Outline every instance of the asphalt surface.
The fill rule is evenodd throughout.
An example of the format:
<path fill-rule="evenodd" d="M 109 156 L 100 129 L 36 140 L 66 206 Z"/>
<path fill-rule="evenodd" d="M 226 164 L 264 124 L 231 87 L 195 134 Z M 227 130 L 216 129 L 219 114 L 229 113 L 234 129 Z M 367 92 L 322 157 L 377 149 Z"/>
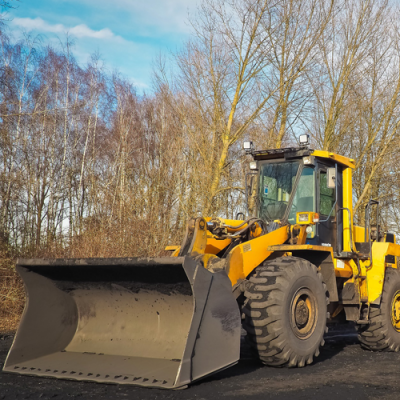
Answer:
<path fill-rule="evenodd" d="M 321 399 L 325 400 L 340 399 L 363 399 L 400 399 L 400 353 L 379 352 L 375 353 L 363 350 L 359 345 L 353 328 L 335 328 L 327 335 L 325 346 L 313 365 L 302 368 L 274 368 L 263 366 L 251 357 L 251 352 L 243 340 L 241 349 L 242 357 L 237 365 L 203 380 L 193 384 L 188 389 L 172 391 L 111 384 L 102 384 L 33 377 L 4 373 L 0 373 L 0 400 L 17 399 L 53 399 L 58 400 L 83 399 L 183 399 L 187 400 L 222 399 L 236 400 L 245 399 L 254 400 L 261 399 L 298 400 Z M 12 335 L 0 335 L 0 367 L 2 368 L 8 350 L 12 343 Z"/>

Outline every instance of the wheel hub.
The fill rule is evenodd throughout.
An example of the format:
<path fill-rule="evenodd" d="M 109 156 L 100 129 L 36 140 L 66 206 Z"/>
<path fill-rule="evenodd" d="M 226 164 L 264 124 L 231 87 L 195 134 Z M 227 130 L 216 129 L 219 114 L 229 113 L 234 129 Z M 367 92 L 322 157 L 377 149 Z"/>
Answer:
<path fill-rule="evenodd" d="M 392 309 L 391 318 L 393 327 L 399 332 L 400 332 L 400 291 L 397 291 L 394 296 L 392 302 Z"/>
<path fill-rule="evenodd" d="M 307 288 L 300 288 L 295 294 L 292 299 L 290 309 L 292 330 L 299 339 L 306 339 L 311 336 L 315 329 L 317 319 L 318 315 L 317 314 L 316 299 L 313 293 Z"/>
<path fill-rule="evenodd" d="M 297 302 L 296 306 L 295 315 L 296 325 L 299 326 L 304 325 L 307 323 L 309 316 L 309 310 L 305 301 L 301 299 Z"/>

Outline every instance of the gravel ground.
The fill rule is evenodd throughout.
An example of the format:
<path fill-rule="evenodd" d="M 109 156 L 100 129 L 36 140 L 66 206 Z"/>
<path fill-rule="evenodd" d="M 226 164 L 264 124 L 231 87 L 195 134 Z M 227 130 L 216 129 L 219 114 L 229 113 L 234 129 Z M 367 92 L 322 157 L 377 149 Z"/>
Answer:
<path fill-rule="evenodd" d="M 247 399 L 278 399 L 282 400 L 297 399 L 322 399 L 327 400 L 336 399 L 369 400 L 380 399 L 399 399 L 400 387 L 399 371 L 400 363 L 400 353 L 374 353 L 361 349 L 357 342 L 354 331 L 351 327 L 346 329 L 332 329 L 326 339 L 326 343 L 320 356 L 313 365 L 295 369 L 266 367 L 253 360 L 249 350 L 242 340 L 242 357 L 238 365 L 198 382 L 183 390 L 171 391 L 120 385 L 101 384 L 42 378 L 0 373 L 0 400 L 17 399 L 53 399 L 57 400 L 84 399 L 181 399 L 189 400 L 220 399 L 234 400 Z M 12 335 L 0 335 L 0 368 L 3 365 L 7 352 L 12 342 Z"/>

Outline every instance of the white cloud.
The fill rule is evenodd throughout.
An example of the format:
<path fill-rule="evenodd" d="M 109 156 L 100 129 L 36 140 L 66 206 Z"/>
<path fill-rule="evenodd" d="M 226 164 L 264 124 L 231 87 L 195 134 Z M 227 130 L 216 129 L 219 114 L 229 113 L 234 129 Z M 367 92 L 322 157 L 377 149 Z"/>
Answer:
<path fill-rule="evenodd" d="M 41 18 L 21 18 L 15 17 L 9 22 L 14 28 L 14 33 L 18 35 L 25 31 L 50 35 L 46 38 L 47 43 L 51 43 L 56 47 L 59 43 L 59 39 L 52 34 L 63 36 L 67 33 L 79 39 L 74 44 L 73 53 L 79 64 L 84 65 L 87 63 L 94 51 L 98 51 L 102 60 L 105 62 L 105 66 L 109 71 L 117 69 L 141 91 L 148 89 L 149 87 L 145 81 L 149 79 L 145 66 L 149 65 L 153 51 L 152 47 L 131 41 L 113 33 L 108 27 L 100 30 L 94 30 L 90 28 L 85 24 L 78 24 L 74 26 L 69 26 L 59 23 L 55 24 L 51 24 Z M 142 61 L 137 64 L 136 60 Z"/>
<path fill-rule="evenodd" d="M 178 46 L 180 42 L 186 38 L 191 29 L 187 22 L 188 11 L 192 14 L 201 0 L 113 0 L 110 4 L 110 0 L 24 0 L 32 3 L 32 8 L 13 10 L 9 25 L 15 35 L 21 36 L 22 32 L 27 31 L 35 34 L 45 34 L 48 41 L 56 46 L 67 33 L 79 40 L 74 41 L 74 55 L 80 64 L 85 64 L 94 51 L 98 52 L 104 61 L 106 67 L 110 69 L 117 69 L 135 85 L 139 91 L 150 90 L 152 69 L 151 62 L 155 55 L 169 47 Z M 61 9 L 57 6 L 61 3 L 69 4 Z M 40 7 L 35 8 L 33 3 L 38 3 Z"/>
<path fill-rule="evenodd" d="M 192 15 L 195 13 L 197 5 L 201 3 L 201 0 L 152 0 L 148 1 L 144 0 L 113 0 L 113 7 L 115 11 L 121 11 L 127 14 L 135 24 L 135 30 L 147 36 L 157 36 L 160 32 L 165 33 L 179 33 L 186 34 L 192 31 L 188 20 L 188 12 Z M 96 8 L 106 12 L 110 7 L 110 0 L 96 0 Z M 94 0 L 79 0 L 79 2 L 83 2 L 90 5 L 94 4 Z"/>
<path fill-rule="evenodd" d="M 106 28 L 97 31 L 90 28 L 86 25 L 82 24 L 72 27 L 67 27 L 62 24 L 50 24 L 40 18 L 15 18 L 12 20 L 12 24 L 28 31 L 36 30 L 42 32 L 61 33 L 59 34 L 68 33 L 77 37 L 78 38 L 112 39 L 124 40 L 122 38 L 114 34 L 110 29 Z"/>
<path fill-rule="evenodd" d="M 118 37 L 109 29 L 107 28 L 102 29 L 98 31 L 95 31 L 89 28 L 85 25 L 84 24 L 80 24 L 70 29 L 69 32 L 74 35 L 78 37 L 88 37 L 100 39 L 110 39 Z"/>

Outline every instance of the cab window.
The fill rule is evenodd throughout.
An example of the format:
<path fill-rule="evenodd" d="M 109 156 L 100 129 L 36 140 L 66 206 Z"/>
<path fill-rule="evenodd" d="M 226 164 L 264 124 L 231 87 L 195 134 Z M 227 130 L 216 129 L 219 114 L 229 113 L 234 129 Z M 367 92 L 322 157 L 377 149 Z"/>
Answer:
<path fill-rule="evenodd" d="M 332 208 L 335 202 L 335 197 L 334 188 L 327 188 L 327 175 L 326 171 L 320 171 L 320 176 L 319 183 L 320 191 L 319 210 L 320 214 L 328 216 L 332 212 L 331 216 L 335 216 L 335 210 Z"/>
<path fill-rule="evenodd" d="M 284 216 L 293 187 L 298 170 L 300 165 L 298 161 L 293 162 L 267 163 L 262 166 L 260 178 L 260 218 L 271 220 L 280 219 Z"/>
<path fill-rule="evenodd" d="M 293 201 L 289 218 L 289 222 L 294 223 L 296 218 L 296 213 L 304 211 L 308 211 L 311 212 L 315 211 L 315 176 L 314 169 L 310 167 L 304 167 L 302 171 Z"/>
<path fill-rule="evenodd" d="M 293 204 L 296 209 L 296 212 L 303 211 L 315 211 L 315 189 L 314 170 L 313 168 L 305 167 L 302 172 L 296 192 L 294 197 Z"/>

